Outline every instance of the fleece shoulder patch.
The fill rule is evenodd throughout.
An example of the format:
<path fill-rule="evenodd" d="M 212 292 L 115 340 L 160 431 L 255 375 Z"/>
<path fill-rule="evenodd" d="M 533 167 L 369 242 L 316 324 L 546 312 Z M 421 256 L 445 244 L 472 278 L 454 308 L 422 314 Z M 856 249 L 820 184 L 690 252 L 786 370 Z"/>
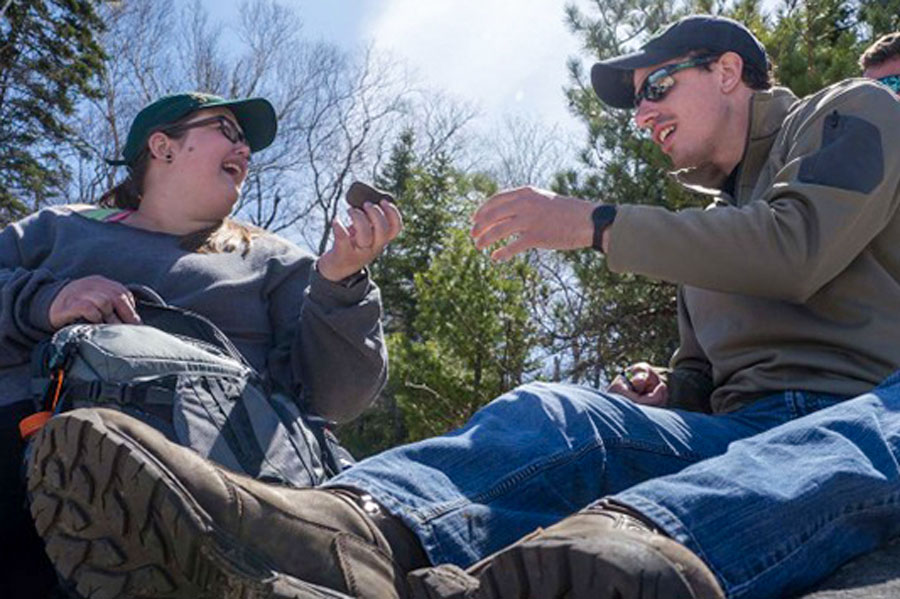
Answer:
<path fill-rule="evenodd" d="M 838 188 L 863 193 L 870 193 L 882 181 L 884 157 L 880 132 L 877 127 L 868 121 L 857 116 L 845 115 L 834 111 L 824 119 L 821 148 L 816 152 L 805 157 L 801 163 L 798 176 L 800 182 Z"/>

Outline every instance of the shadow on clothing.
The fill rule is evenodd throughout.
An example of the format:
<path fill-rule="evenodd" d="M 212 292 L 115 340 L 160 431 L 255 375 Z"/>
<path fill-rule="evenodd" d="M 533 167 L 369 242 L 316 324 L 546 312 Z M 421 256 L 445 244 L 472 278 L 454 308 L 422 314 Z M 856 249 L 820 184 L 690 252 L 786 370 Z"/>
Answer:
<path fill-rule="evenodd" d="M 21 473 L 21 459 L 24 445 L 19 436 L 18 429 L 19 420 L 30 413 L 30 402 L 21 402 L 0 408 L 0 595 L 5 599 L 48 599 L 57 597 L 55 572 L 43 549 L 42 541 L 36 532 L 26 505 L 25 488 Z"/>

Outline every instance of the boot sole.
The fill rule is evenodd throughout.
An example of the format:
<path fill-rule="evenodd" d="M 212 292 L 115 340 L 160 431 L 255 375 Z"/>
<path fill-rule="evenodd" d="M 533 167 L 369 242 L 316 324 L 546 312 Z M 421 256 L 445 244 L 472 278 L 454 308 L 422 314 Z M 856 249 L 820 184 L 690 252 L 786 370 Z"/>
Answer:
<path fill-rule="evenodd" d="M 108 429 L 97 414 L 82 409 L 52 418 L 34 439 L 28 457 L 27 474 L 31 513 L 39 535 L 45 540 L 45 550 L 61 576 L 82 596 L 92 599 L 142 598 L 177 599 L 349 599 L 346 595 L 313 585 L 271 569 L 262 557 L 227 537 L 165 468 L 140 449 L 137 441 Z"/>
<path fill-rule="evenodd" d="M 630 534 L 624 532 L 622 537 L 585 540 L 544 540 L 512 547 L 495 556 L 489 568 L 482 573 L 476 595 L 479 599 L 524 599 L 529 598 L 556 599 L 698 599 L 673 563 L 660 553 L 632 540 Z"/>

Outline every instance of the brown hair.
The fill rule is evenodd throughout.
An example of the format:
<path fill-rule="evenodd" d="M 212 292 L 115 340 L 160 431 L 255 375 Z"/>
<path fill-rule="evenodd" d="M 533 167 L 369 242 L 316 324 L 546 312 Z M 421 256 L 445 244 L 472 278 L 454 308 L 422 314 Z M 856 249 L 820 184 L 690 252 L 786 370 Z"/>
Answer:
<path fill-rule="evenodd" d="M 219 223 L 211 227 L 183 236 L 179 247 L 188 251 L 200 253 L 227 253 L 239 250 L 244 257 L 249 251 L 252 239 L 262 233 L 261 229 L 247 225 L 227 217 Z M 136 210 L 141 203 L 146 174 L 152 157 L 146 146 L 138 156 L 133 165 L 129 165 L 127 177 L 102 195 L 97 204 L 104 207 Z M 178 129 L 177 125 L 187 120 L 192 115 L 188 116 L 157 130 L 176 140 L 182 138 L 187 132 L 182 129 Z"/>
<path fill-rule="evenodd" d="M 770 89 L 773 85 L 775 80 L 774 73 L 774 64 L 768 54 L 766 57 L 766 71 L 762 70 L 755 65 L 751 65 L 748 61 L 743 60 L 741 79 L 750 89 L 757 90 L 765 90 Z M 721 56 L 722 52 L 716 52 L 709 50 L 697 50 L 689 53 L 688 56 L 692 57 L 699 56 Z M 712 68 L 710 64 L 705 64 L 700 67 L 708 71 Z"/>
<path fill-rule="evenodd" d="M 866 49 L 861 56 L 859 60 L 859 64 L 863 70 L 879 65 L 895 57 L 900 57 L 900 32 L 895 32 L 881 37 Z"/>

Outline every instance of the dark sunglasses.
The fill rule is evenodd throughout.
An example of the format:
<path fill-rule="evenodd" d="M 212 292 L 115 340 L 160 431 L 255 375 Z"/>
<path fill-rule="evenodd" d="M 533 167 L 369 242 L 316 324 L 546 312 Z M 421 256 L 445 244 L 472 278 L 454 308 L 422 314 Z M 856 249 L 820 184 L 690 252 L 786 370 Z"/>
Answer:
<path fill-rule="evenodd" d="M 644 81 L 640 89 L 634 96 L 634 105 L 636 109 L 644 99 L 656 102 L 662 100 L 675 84 L 673 74 L 686 69 L 701 66 L 716 61 L 719 56 L 710 55 L 693 58 L 683 62 L 666 65 L 652 72 Z"/>
<path fill-rule="evenodd" d="M 217 124 L 220 132 L 232 143 L 247 143 L 244 133 L 229 119 L 221 114 L 213 117 L 208 118 L 176 125 L 171 127 L 165 128 L 162 132 L 168 132 L 183 131 L 188 129 L 200 127 L 215 123 Z"/>
<path fill-rule="evenodd" d="M 878 79 L 878 81 L 892 89 L 895 93 L 900 94 L 900 75 L 890 75 Z"/>

